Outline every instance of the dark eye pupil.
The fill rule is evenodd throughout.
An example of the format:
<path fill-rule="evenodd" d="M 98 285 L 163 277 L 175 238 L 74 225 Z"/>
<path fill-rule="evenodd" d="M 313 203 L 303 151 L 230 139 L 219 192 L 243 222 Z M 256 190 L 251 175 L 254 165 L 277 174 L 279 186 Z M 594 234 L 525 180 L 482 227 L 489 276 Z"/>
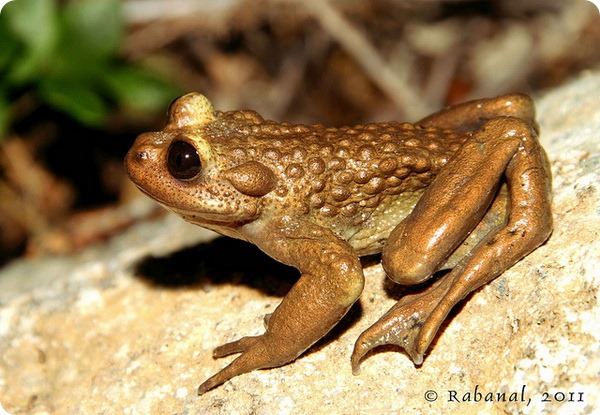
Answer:
<path fill-rule="evenodd" d="M 195 177 L 200 173 L 201 167 L 201 162 L 198 154 L 193 145 L 183 141 L 174 141 L 170 146 L 168 150 L 168 167 L 169 171 L 175 178 L 183 180 L 191 179 Z"/>

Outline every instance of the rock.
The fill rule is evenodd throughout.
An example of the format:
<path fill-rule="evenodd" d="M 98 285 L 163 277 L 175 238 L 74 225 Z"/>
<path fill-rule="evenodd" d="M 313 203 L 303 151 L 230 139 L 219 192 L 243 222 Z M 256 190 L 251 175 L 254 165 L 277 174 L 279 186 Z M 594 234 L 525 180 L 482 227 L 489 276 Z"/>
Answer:
<path fill-rule="evenodd" d="M 242 375 L 200 397 L 196 396 L 197 385 L 225 365 L 231 358 L 212 360 L 211 350 L 226 341 L 263 332 L 263 316 L 274 309 L 297 276 L 294 271 L 275 263 L 243 242 L 220 239 L 211 241 L 213 235 L 172 216 L 141 224 L 103 244 L 75 256 L 22 260 L 5 267 L 0 274 L 0 403 L 12 414 L 79 413 L 173 414 L 178 413 L 244 414 L 331 413 L 486 413 L 490 414 L 591 413 L 598 407 L 598 374 L 600 370 L 599 244 L 600 122 L 600 72 L 587 73 L 537 100 L 543 142 L 551 159 L 554 176 L 554 233 L 547 243 L 465 301 L 442 330 L 421 367 L 415 367 L 403 352 L 387 347 L 365 358 L 360 376 L 352 376 L 349 360 L 355 338 L 394 303 L 395 292 L 376 262 L 366 262 L 367 285 L 359 303 L 332 334 L 291 365 Z"/>

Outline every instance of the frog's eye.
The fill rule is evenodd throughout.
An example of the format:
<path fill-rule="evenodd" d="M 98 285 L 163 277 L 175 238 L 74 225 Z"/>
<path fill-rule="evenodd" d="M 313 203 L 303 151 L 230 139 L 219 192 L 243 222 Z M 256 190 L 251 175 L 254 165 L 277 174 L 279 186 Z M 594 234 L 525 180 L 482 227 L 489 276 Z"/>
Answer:
<path fill-rule="evenodd" d="M 201 163 L 200 158 L 194 146 L 184 141 L 175 141 L 169 146 L 167 157 L 168 171 L 176 178 L 182 180 L 187 180 L 195 178 L 200 173 L 201 167 Z"/>

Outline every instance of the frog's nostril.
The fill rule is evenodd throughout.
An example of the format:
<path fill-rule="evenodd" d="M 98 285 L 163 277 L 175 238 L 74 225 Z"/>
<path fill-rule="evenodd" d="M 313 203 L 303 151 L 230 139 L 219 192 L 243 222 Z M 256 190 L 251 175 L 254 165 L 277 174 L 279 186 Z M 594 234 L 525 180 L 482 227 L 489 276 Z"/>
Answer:
<path fill-rule="evenodd" d="M 150 145 L 143 145 L 139 146 L 135 146 L 128 152 L 127 158 L 133 162 L 143 162 L 155 160 L 157 157 L 157 149 Z"/>

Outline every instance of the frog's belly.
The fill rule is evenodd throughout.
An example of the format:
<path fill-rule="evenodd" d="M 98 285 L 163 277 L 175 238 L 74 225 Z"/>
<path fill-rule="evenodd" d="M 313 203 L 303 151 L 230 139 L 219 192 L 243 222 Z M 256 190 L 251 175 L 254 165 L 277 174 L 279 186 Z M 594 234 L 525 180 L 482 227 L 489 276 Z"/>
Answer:
<path fill-rule="evenodd" d="M 375 254 L 381 252 L 384 244 L 391 231 L 405 218 L 411 213 L 414 207 L 422 195 L 424 191 L 424 189 L 412 192 L 407 192 L 394 196 L 390 196 L 385 200 L 363 221 L 361 225 L 355 228 L 347 230 L 342 235 L 360 256 Z"/>
<path fill-rule="evenodd" d="M 405 218 L 410 214 L 423 193 L 423 189 L 409 194 L 403 193 L 401 198 L 396 197 L 385 204 L 381 204 L 361 226 L 353 230 L 347 231 L 340 236 L 346 239 L 360 256 L 375 254 L 381 252 L 387 238 L 393 229 Z M 476 227 L 455 250 L 440 269 L 447 269 L 452 268 L 466 255 L 487 235 L 494 229 L 504 224 L 507 220 L 508 202 L 508 193 L 505 184 L 500 189 L 489 209 L 481 221 Z"/>

